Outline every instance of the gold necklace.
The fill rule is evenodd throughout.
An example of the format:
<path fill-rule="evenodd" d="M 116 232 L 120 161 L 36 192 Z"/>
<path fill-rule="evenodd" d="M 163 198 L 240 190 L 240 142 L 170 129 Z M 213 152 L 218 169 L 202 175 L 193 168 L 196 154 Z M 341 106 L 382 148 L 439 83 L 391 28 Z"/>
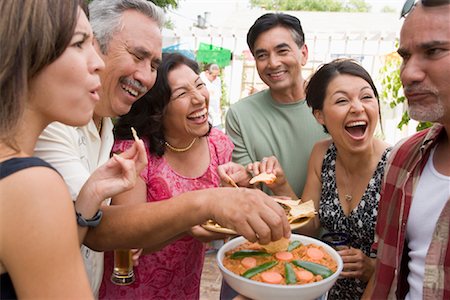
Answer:
<path fill-rule="evenodd" d="M 166 147 L 167 147 L 171 150 L 175 152 L 185 152 L 192 148 L 197 139 L 197 137 L 192 140 L 192 141 L 187 147 L 183 148 L 177 148 L 171 145 L 166 141 L 165 142 Z"/>
<path fill-rule="evenodd" d="M 344 183 L 346 191 L 344 198 L 348 203 L 352 201 L 353 199 L 352 195 L 349 193 L 348 182 L 349 177 L 348 174 L 347 170 L 344 166 L 342 162 L 341 161 L 342 167 L 344 170 L 346 179 L 345 177 L 345 181 Z"/>

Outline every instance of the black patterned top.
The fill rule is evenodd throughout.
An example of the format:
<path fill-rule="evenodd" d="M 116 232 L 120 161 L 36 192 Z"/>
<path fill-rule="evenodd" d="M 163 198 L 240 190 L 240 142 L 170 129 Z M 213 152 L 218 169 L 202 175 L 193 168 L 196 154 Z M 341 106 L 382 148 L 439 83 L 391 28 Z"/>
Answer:
<path fill-rule="evenodd" d="M 332 232 L 344 232 L 348 234 L 350 238 L 351 247 L 361 249 L 368 257 L 370 254 L 371 246 L 374 240 L 374 231 L 376 223 L 378 206 L 380 198 L 381 183 L 388 154 L 391 148 L 386 149 L 383 154 L 372 177 L 369 182 L 366 190 L 363 195 L 359 204 L 346 216 L 340 204 L 336 182 L 336 148 L 333 142 L 328 149 L 323 161 L 321 174 L 322 184 L 322 188 L 319 212 L 320 223 L 325 230 Z M 346 279 L 342 278 L 337 280 L 336 285 L 328 292 L 328 299 L 359 299 L 364 291 L 366 284 L 358 279 Z"/>

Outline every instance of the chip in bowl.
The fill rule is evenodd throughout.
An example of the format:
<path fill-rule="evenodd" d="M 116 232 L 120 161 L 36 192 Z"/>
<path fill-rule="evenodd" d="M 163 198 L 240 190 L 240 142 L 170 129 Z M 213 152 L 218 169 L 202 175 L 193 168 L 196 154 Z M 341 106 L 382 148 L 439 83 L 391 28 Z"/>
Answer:
<path fill-rule="evenodd" d="M 265 249 L 266 252 L 271 253 L 275 253 L 285 251 L 287 250 L 290 242 L 289 239 L 283 237 L 277 241 L 271 242 L 269 244 L 263 245 L 260 244 L 260 247 L 264 249 Z"/>

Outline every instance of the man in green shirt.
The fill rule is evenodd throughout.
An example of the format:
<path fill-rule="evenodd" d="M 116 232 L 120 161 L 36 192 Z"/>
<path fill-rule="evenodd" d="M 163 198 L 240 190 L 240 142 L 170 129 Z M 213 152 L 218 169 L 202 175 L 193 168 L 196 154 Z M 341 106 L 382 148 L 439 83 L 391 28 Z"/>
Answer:
<path fill-rule="evenodd" d="M 308 50 L 304 40 L 304 34 L 299 20 L 293 16 L 281 13 L 268 13 L 257 19 L 247 34 L 247 43 L 255 59 L 257 70 L 261 79 L 267 84 L 269 88 L 245 98 L 231 106 L 226 117 L 226 131 L 231 138 L 235 146 L 233 153 L 233 161 L 245 166 L 250 163 L 261 160 L 265 157 L 274 156 L 278 159 L 285 173 L 290 184 L 297 196 L 301 196 L 306 179 L 307 167 L 309 157 L 313 146 L 317 141 L 326 137 L 321 126 L 317 123 L 305 100 L 305 81 L 302 76 L 302 68 L 306 63 L 308 56 Z M 269 189 L 264 187 L 265 192 L 271 193 Z"/>

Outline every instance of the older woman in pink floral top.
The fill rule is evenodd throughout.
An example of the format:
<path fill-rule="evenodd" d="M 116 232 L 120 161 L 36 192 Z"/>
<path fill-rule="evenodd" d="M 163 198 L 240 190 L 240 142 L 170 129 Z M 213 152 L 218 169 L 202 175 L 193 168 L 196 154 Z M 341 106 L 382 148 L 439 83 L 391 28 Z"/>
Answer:
<path fill-rule="evenodd" d="M 148 166 L 141 174 L 141 180 L 134 189 L 113 199 L 113 204 L 124 204 L 145 201 L 151 202 L 164 200 L 188 191 L 218 187 L 221 182 L 216 167 L 230 161 L 233 148 L 233 144 L 226 135 L 210 126 L 207 113 L 209 95 L 204 84 L 199 77 L 196 63 L 178 54 L 166 54 L 158 71 L 158 77 L 153 89 L 133 106 L 130 113 L 120 119 L 116 127 L 117 140 L 113 148 L 113 152 L 123 152 L 133 144 L 130 127 L 134 126 L 145 142 L 148 156 Z M 105 256 L 105 268 L 103 280 L 99 295 L 99 299 L 198 299 L 205 247 L 203 242 L 222 236 L 208 232 L 199 226 L 195 226 L 191 231 L 162 245 L 160 250 L 151 254 L 143 255 L 139 258 L 139 265 L 134 268 L 136 279 L 133 284 L 126 286 L 116 286 L 110 280 L 113 264 L 113 254 L 108 252 Z"/>

